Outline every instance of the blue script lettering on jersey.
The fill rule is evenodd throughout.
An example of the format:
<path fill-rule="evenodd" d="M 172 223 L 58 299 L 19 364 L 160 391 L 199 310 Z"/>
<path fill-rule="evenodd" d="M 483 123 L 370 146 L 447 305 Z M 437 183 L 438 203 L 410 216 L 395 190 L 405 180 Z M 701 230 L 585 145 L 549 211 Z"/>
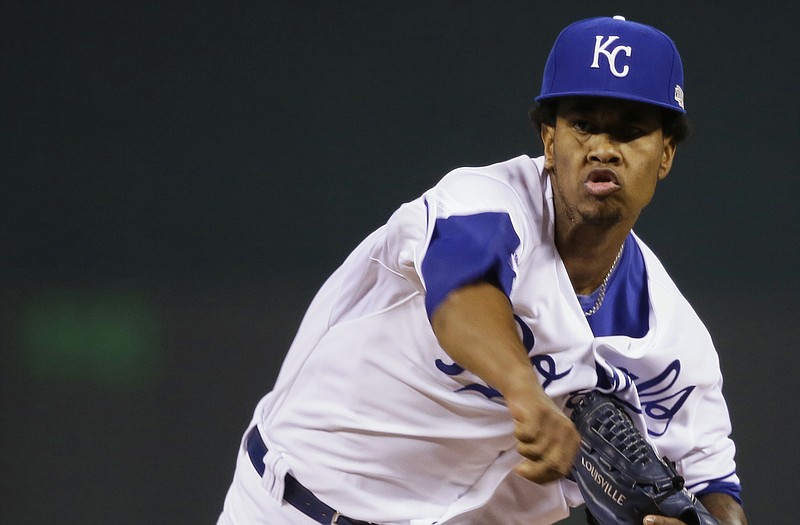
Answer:
<path fill-rule="evenodd" d="M 544 354 L 542 355 L 535 355 L 530 358 L 531 362 L 536 369 L 543 378 L 542 387 L 545 389 L 554 381 L 562 378 L 569 374 L 573 367 L 571 366 L 566 371 L 559 373 L 557 370 L 557 366 L 555 360 L 550 355 Z"/>
<path fill-rule="evenodd" d="M 623 368 L 616 368 L 612 370 L 597 363 L 596 367 L 598 374 L 598 388 L 606 392 L 618 392 L 629 388 L 633 382 L 636 386 L 641 406 L 641 410 L 620 399 L 632 412 L 644 414 L 648 421 L 648 434 L 655 436 L 661 436 L 665 434 L 671 422 L 683 406 L 696 385 L 690 385 L 676 391 L 671 391 L 680 376 L 681 368 L 680 360 L 675 359 L 663 371 L 652 378 L 644 380 Z"/>
<path fill-rule="evenodd" d="M 631 387 L 633 380 L 629 374 L 622 369 L 617 368 L 610 365 L 602 365 L 596 361 L 595 365 L 598 379 L 597 384 L 597 389 L 605 393 L 611 393 L 624 391 Z"/>
<path fill-rule="evenodd" d="M 474 391 L 479 393 L 490 399 L 502 396 L 499 391 L 485 385 L 473 383 L 456 390 L 456 392 L 467 391 Z M 465 369 L 456 363 L 447 364 L 439 358 L 435 362 L 436 367 L 442 372 L 451 377 L 457 376 L 463 373 Z"/>
<path fill-rule="evenodd" d="M 535 368 L 543 378 L 542 387 L 546 389 L 553 381 L 560 379 L 569 374 L 573 367 L 571 367 L 565 371 L 558 373 L 555 360 L 549 355 L 543 354 L 531 356 L 531 362 Z M 535 340 L 533 332 L 518 315 L 513 315 L 520 328 L 523 345 L 528 353 L 532 351 L 534 346 Z"/>
<path fill-rule="evenodd" d="M 530 357 L 531 363 L 543 378 L 542 387 L 547 388 L 551 383 L 564 377 L 572 370 L 572 367 L 562 372 L 558 372 L 556 362 L 551 356 L 544 354 L 542 355 L 534 355 Z M 520 327 L 523 345 L 528 353 L 534 348 L 535 339 L 532 330 L 525 324 L 519 316 L 515 315 L 515 319 Z M 480 393 L 489 399 L 502 396 L 499 391 L 485 385 L 477 383 L 472 383 L 457 390 L 457 392 L 466 391 L 472 391 Z M 456 363 L 448 364 L 438 358 L 435 362 L 437 369 L 449 376 L 457 376 L 463 373 L 465 369 Z"/>

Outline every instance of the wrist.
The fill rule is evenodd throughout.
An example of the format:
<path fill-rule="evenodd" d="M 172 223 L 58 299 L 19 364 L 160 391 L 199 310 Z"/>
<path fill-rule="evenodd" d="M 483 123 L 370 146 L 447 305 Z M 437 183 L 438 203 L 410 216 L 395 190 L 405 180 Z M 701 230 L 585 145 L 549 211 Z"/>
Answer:
<path fill-rule="evenodd" d="M 517 401 L 529 402 L 533 399 L 549 399 L 542 388 L 538 377 L 530 364 L 524 367 L 519 367 L 504 374 L 501 383 L 495 386 L 509 403 Z"/>

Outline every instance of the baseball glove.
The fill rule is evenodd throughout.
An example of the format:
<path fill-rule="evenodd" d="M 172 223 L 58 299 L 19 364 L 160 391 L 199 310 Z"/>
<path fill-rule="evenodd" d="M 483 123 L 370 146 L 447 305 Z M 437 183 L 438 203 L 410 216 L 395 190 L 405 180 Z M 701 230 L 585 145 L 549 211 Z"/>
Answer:
<path fill-rule="evenodd" d="M 572 469 L 572 477 L 577 483 L 585 501 L 589 523 L 600 525 L 641 525 L 645 516 L 651 514 L 677 518 L 689 525 L 719 525 L 717 521 L 690 492 L 684 488 L 684 480 L 677 472 L 673 463 L 666 458 L 660 458 L 639 432 L 621 404 L 611 396 L 595 391 L 587 394 L 581 399 L 571 416 L 581 436 L 580 448 Z"/>

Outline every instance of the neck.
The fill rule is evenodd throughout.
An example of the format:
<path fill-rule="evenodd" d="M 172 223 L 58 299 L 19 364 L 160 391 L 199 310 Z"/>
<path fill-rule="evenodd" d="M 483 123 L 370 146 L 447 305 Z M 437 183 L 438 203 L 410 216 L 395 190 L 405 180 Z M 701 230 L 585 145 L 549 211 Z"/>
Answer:
<path fill-rule="evenodd" d="M 578 235 L 562 237 L 556 234 L 556 246 L 564 264 L 575 292 L 584 295 L 590 294 L 600 286 L 612 268 L 630 230 L 626 229 L 618 230 L 614 231 L 596 232 L 588 236 Z"/>

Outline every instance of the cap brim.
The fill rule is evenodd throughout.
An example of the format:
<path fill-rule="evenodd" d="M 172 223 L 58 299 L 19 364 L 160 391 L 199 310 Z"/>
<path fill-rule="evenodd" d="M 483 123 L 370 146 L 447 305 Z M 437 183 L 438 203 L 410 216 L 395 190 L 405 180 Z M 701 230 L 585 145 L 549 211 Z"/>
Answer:
<path fill-rule="evenodd" d="M 668 104 L 650 99 L 633 95 L 629 93 L 610 91 L 601 91 L 591 92 L 581 91 L 579 92 L 568 92 L 550 93 L 536 97 L 534 100 L 539 103 L 543 101 L 567 97 L 596 97 L 635 101 L 674 111 L 683 114 L 687 111 L 679 106 Z"/>

